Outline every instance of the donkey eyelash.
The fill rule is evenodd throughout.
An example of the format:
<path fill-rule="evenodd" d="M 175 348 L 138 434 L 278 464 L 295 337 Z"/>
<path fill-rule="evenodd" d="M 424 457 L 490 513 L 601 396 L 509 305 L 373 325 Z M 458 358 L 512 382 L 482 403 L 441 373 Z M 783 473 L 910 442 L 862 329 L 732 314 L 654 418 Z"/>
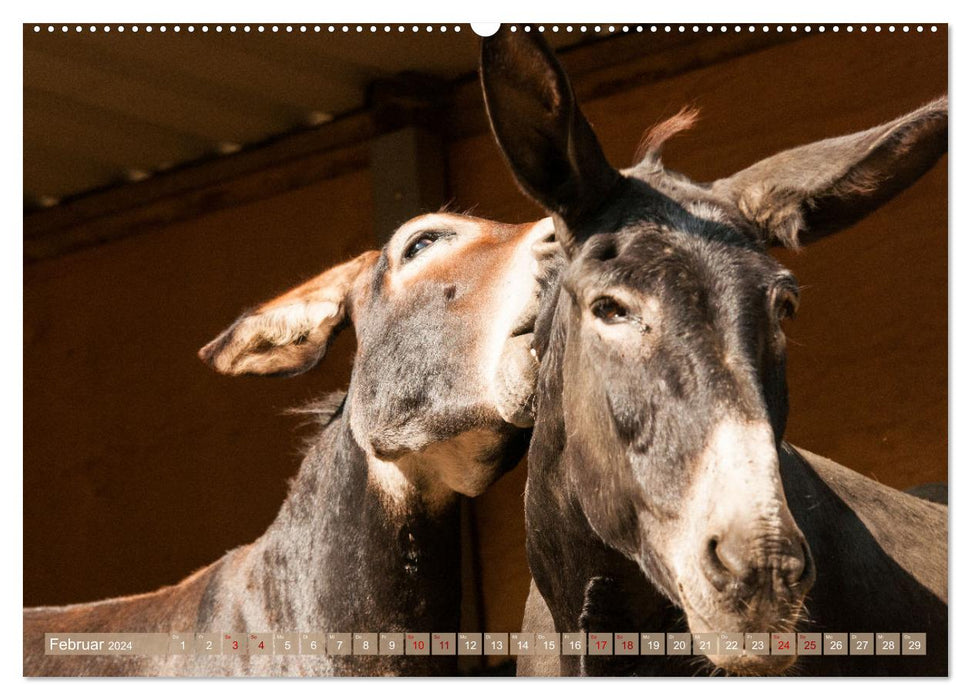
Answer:
<path fill-rule="evenodd" d="M 639 316 L 633 313 L 629 307 L 610 297 L 599 297 L 590 306 L 591 313 L 597 318 L 608 325 L 615 325 L 624 323 L 632 325 L 643 333 L 649 332 L 650 328 Z"/>

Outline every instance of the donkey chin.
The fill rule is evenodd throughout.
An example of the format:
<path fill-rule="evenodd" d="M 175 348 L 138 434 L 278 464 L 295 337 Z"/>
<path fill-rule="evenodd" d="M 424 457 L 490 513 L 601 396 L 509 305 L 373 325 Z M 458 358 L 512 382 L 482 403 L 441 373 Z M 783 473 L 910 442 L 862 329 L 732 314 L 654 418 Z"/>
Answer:
<path fill-rule="evenodd" d="M 767 590 L 746 598 L 713 591 L 707 599 L 689 601 L 686 594 L 687 584 L 679 584 L 680 600 L 691 633 L 770 633 L 775 632 L 788 633 L 795 632 L 798 624 L 803 618 L 805 595 L 786 595 Z M 784 673 L 797 659 L 796 655 L 771 656 L 769 648 L 765 650 L 765 655 L 755 655 L 744 648 L 738 655 L 714 654 L 706 655 L 709 662 L 729 674 L 749 676 L 776 675 Z"/>

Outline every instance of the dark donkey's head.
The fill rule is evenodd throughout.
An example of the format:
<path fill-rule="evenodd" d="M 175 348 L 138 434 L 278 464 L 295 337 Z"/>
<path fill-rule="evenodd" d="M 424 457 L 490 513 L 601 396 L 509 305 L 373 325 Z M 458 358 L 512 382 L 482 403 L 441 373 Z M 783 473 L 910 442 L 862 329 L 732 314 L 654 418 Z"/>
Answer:
<path fill-rule="evenodd" d="M 946 99 L 939 100 L 891 123 L 867 131 L 786 151 L 716 183 L 700 184 L 663 168 L 655 149 L 628 171 L 617 171 L 606 160 L 590 126 L 578 108 L 567 77 L 546 44 L 537 35 L 505 30 L 483 42 L 482 81 L 491 123 L 505 157 L 523 190 L 553 214 L 556 236 L 568 257 L 543 354 L 535 441 L 543 439 L 544 410 L 556 413 L 564 446 L 558 459 L 565 487 L 571 489 L 591 527 L 605 543 L 636 561 L 648 578 L 685 611 L 693 632 L 786 631 L 793 629 L 815 576 L 811 553 L 788 508 L 780 480 L 778 450 L 787 419 L 786 352 L 782 322 L 794 313 L 799 295 L 795 278 L 764 252 L 769 244 L 797 245 L 804 234 L 822 234 L 844 227 L 891 197 L 927 170 L 946 149 Z M 725 657 L 711 659 L 729 670 L 759 673 L 787 666 L 792 657 Z"/>
<path fill-rule="evenodd" d="M 200 351 L 200 357 L 223 374 L 293 375 L 309 370 L 320 361 L 333 337 L 351 322 L 356 327 L 357 347 L 346 409 L 354 439 L 367 455 L 372 477 L 391 495 L 419 492 L 426 501 L 447 502 L 455 492 L 475 497 L 525 452 L 525 428 L 532 424 L 536 363 L 530 354 L 533 327 L 547 263 L 557 251 L 549 219 L 517 227 L 462 215 L 441 213 L 421 215 L 402 225 L 381 251 L 371 251 L 333 268 L 250 311 Z"/>

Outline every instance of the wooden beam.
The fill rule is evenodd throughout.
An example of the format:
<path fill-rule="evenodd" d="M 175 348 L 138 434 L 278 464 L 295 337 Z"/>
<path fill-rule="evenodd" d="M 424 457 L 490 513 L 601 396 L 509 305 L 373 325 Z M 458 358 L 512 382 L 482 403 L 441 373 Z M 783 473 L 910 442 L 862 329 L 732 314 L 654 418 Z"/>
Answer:
<path fill-rule="evenodd" d="M 578 45 L 562 53 L 559 57 L 571 79 L 576 94 L 581 103 L 588 102 L 649 84 L 739 56 L 806 38 L 805 33 L 777 32 L 773 26 L 770 32 L 761 32 L 761 25 L 754 33 L 729 31 L 722 33 L 718 24 L 717 34 L 702 34 L 660 31 L 656 33 L 628 33 Z M 448 137 L 453 140 L 474 135 L 488 129 L 478 78 L 474 77 L 456 85 L 449 125 Z"/>

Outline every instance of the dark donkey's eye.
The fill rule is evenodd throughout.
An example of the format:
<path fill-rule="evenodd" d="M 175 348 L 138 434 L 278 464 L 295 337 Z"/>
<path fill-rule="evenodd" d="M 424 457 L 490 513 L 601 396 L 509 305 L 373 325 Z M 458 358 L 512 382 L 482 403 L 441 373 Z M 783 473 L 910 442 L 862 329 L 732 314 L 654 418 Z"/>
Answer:
<path fill-rule="evenodd" d="M 627 320 L 629 315 L 628 309 L 614 299 L 609 297 L 600 297 L 594 301 L 591 307 L 591 311 L 595 317 L 606 323 L 610 324 L 623 322 Z"/>

